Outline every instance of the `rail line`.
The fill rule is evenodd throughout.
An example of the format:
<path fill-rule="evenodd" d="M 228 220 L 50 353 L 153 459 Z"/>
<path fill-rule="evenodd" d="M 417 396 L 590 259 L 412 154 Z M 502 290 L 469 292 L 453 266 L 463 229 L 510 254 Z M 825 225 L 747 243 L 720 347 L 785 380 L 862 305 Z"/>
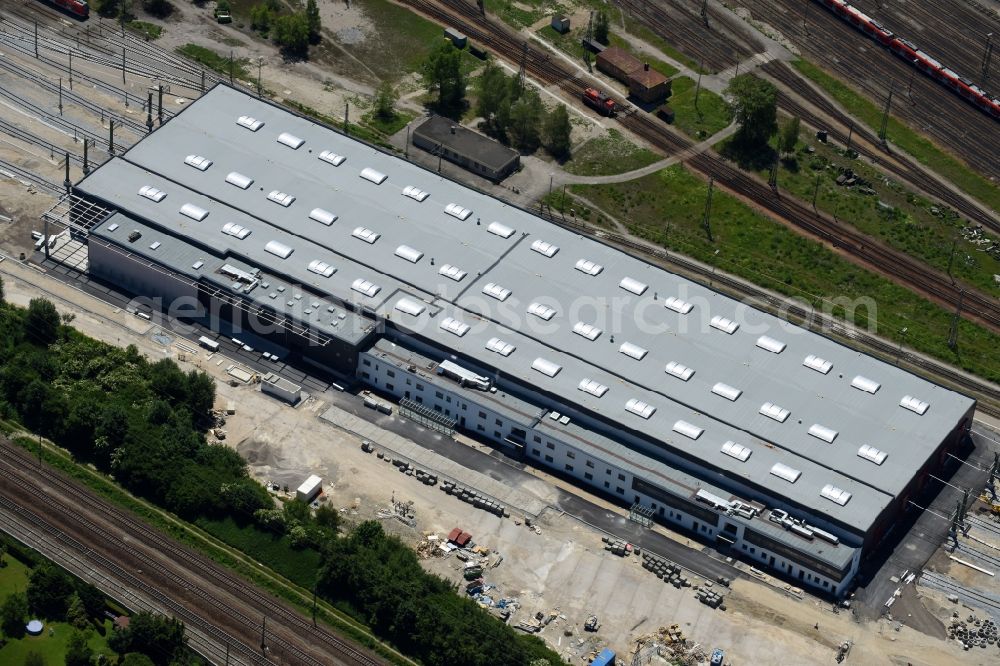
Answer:
<path fill-rule="evenodd" d="M 51 156 L 59 155 L 65 159 L 65 155 L 68 154 L 71 162 L 83 166 L 83 158 L 75 152 L 53 143 L 30 132 L 10 123 L 5 120 L 0 119 L 0 132 L 18 140 L 35 145 L 39 146 L 50 151 Z"/>
<path fill-rule="evenodd" d="M 0 160 L 0 174 L 6 173 L 15 178 L 35 184 L 51 194 L 58 195 L 63 192 L 63 188 L 57 184 L 52 182 L 47 179 L 19 166 Z"/>

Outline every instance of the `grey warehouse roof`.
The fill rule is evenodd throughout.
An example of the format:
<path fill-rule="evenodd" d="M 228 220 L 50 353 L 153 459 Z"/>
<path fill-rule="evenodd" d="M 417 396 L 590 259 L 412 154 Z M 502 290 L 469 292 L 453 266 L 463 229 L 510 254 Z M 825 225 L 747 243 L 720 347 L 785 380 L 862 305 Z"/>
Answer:
<path fill-rule="evenodd" d="M 268 272 L 288 276 L 337 299 L 357 301 L 406 330 L 624 428 L 650 436 L 664 447 L 698 456 L 732 476 L 747 477 L 858 528 L 869 525 L 892 496 L 897 495 L 973 405 L 972 400 L 570 231 L 228 87 L 218 86 L 146 138 L 81 181 L 77 190 L 123 209 L 166 231 L 163 242 L 211 248 L 220 258 L 234 253 Z M 819 496 L 826 483 L 856 494 L 844 507 Z M 746 463 L 718 452 L 729 439 L 753 451 Z M 769 474 L 772 460 L 802 472 L 793 484 Z M 145 184 L 168 193 L 159 204 L 136 193 Z M 866 444 L 888 455 L 880 465 L 857 454 Z M 899 405 L 906 395 L 930 405 L 922 415 Z M 178 212 L 188 202 L 209 214 L 199 222 Z M 220 230 L 230 221 L 252 231 L 243 240 Z M 704 431 L 694 440 L 674 428 L 680 419 Z M 337 268 L 328 278 L 307 269 L 315 259 Z M 515 347 L 507 356 L 486 349 L 494 337 Z M 607 388 L 600 396 L 577 389 L 583 378 Z M 192 154 L 213 161 L 204 172 L 184 162 Z M 425 306 L 413 315 L 395 307 L 402 298 Z M 440 325 L 449 317 L 470 327 L 461 335 Z M 359 279 L 381 288 L 370 297 L 353 288 Z M 233 171 L 254 180 L 246 189 L 226 179 Z M 483 292 L 490 285 L 511 291 L 502 302 Z M 236 122 L 241 115 L 264 122 L 255 132 Z M 293 253 L 283 259 L 266 248 L 273 240 Z M 338 217 L 329 224 L 316 220 L 316 208 Z M 645 419 L 636 400 L 655 409 Z M 303 141 L 296 149 L 279 135 Z M 447 264 L 454 277 L 441 275 Z"/>
<path fill-rule="evenodd" d="M 498 142 L 466 128 L 443 116 L 432 116 L 414 130 L 414 135 L 423 137 L 428 141 L 439 144 L 461 155 L 486 165 L 495 170 L 500 170 L 519 157 L 518 152 L 504 146 Z"/>

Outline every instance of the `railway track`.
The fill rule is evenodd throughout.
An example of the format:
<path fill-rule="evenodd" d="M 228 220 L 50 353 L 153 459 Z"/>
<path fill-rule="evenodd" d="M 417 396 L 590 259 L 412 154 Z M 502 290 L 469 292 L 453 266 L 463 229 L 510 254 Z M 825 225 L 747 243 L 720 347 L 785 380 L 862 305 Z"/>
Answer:
<path fill-rule="evenodd" d="M 62 186 L 52 182 L 47 179 L 19 166 L 0 160 L 0 175 L 5 174 L 20 180 L 32 183 L 49 193 L 58 196 L 63 192 Z"/>
<path fill-rule="evenodd" d="M 10 123 L 5 120 L 0 119 L 0 133 L 5 134 L 20 141 L 41 147 L 49 151 L 52 156 L 58 155 L 64 157 L 68 153 L 71 163 L 83 166 L 83 157 L 72 151 L 70 151 L 63 147 L 52 143 L 30 132 Z"/>
<path fill-rule="evenodd" d="M 173 590 L 183 591 L 196 608 L 208 612 L 200 621 L 191 610 L 185 613 L 191 622 L 198 619 L 200 624 L 224 617 L 232 627 L 251 637 L 259 636 L 261 613 L 273 621 L 267 639 L 271 653 L 292 657 L 286 663 L 322 666 L 330 664 L 329 655 L 337 655 L 338 663 L 361 666 L 376 666 L 383 663 L 346 641 L 324 630 L 315 628 L 307 619 L 217 564 L 177 543 L 135 518 L 131 514 L 108 503 L 47 467 L 38 467 L 33 458 L 22 449 L 5 441 L 0 441 L 0 485 L 15 486 L 19 498 L 33 498 L 36 506 L 44 506 L 46 515 L 58 518 L 64 530 L 80 536 L 91 552 L 107 561 L 109 557 L 101 555 L 101 549 L 121 554 L 121 558 L 143 570 L 154 572 L 168 580 Z M 155 559 L 135 545 L 137 541 L 158 555 Z M 126 542 L 107 526 L 115 527 L 130 539 Z"/>

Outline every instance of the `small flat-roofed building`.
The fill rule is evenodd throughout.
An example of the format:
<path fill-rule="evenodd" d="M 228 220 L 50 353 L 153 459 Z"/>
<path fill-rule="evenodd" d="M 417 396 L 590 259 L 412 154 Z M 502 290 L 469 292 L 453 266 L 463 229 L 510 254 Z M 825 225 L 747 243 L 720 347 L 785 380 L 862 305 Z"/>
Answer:
<path fill-rule="evenodd" d="M 275 396 L 293 405 L 297 404 L 301 397 L 301 387 L 273 373 L 268 373 L 261 378 L 261 388 L 262 392 Z"/>
<path fill-rule="evenodd" d="M 296 491 L 296 499 L 306 503 L 310 502 L 322 491 L 322 478 L 316 475 L 311 475 L 300 485 Z"/>
<path fill-rule="evenodd" d="M 570 29 L 570 20 L 566 15 L 558 14 L 552 17 L 550 25 L 555 30 L 561 34 L 567 33 Z"/>
<path fill-rule="evenodd" d="M 641 69 L 643 65 L 641 61 L 624 49 L 617 47 L 608 47 L 596 55 L 596 62 L 599 70 L 626 84 L 631 73 Z"/>
<path fill-rule="evenodd" d="M 444 35 L 446 39 L 450 40 L 455 47 L 462 49 L 467 45 L 467 37 L 456 29 L 450 27 L 444 29 Z"/>
<path fill-rule="evenodd" d="M 518 169 L 520 165 L 519 153 L 479 133 L 464 127 L 443 116 L 433 116 L 413 131 L 413 144 L 436 155 L 440 154 L 444 158 L 492 181 L 499 182 Z"/>
<path fill-rule="evenodd" d="M 670 79 L 657 70 L 651 68 L 646 62 L 641 68 L 631 73 L 628 77 L 629 92 L 631 96 L 645 103 L 654 103 L 662 101 L 669 97 L 671 90 L 671 83 Z"/>

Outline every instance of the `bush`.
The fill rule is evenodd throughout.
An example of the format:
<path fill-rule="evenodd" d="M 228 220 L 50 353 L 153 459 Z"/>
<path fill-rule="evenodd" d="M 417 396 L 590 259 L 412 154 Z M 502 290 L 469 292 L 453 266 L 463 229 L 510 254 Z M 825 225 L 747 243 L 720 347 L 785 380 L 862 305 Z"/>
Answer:
<path fill-rule="evenodd" d="M 305 57 L 308 52 L 310 37 L 308 20 L 304 14 L 298 13 L 279 16 L 272 21 L 271 36 L 273 40 L 286 54 L 299 57 Z"/>

